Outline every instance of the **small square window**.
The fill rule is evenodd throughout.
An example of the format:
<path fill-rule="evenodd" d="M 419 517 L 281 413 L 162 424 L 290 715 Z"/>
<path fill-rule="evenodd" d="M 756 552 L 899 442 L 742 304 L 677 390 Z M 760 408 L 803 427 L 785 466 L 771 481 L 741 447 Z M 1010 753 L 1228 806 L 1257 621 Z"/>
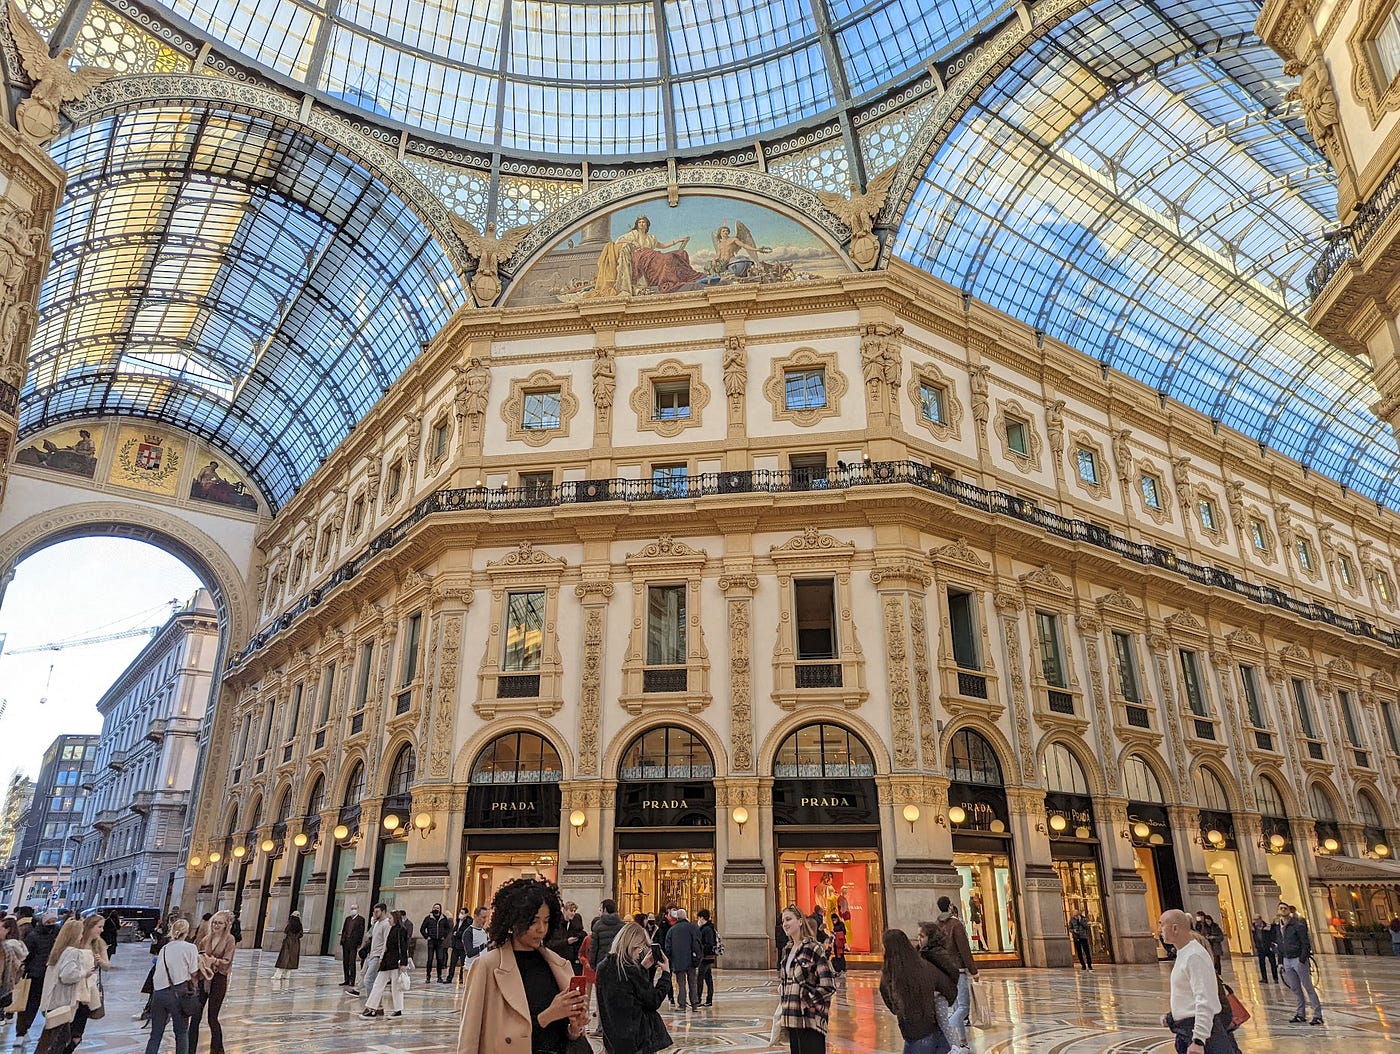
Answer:
<path fill-rule="evenodd" d="M 1018 455 L 1029 456 L 1029 436 L 1026 422 L 1009 418 L 1006 422 L 1006 439 L 1009 450 Z"/>
<path fill-rule="evenodd" d="M 656 495 L 666 497 L 684 497 L 688 492 L 688 466 L 681 464 L 676 465 L 654 465 L 652 471 L 653 491 Z"/>
<path fill-rule="evenodd" d="M 920 410 L 924 419 L 936 424 L 947 424 L 946 411 L 947 390 L 944 386 L 921 382 L 920 387 Z"/>
<path fill-rule="evenodd" d="M 1096 456 L 1093 451 L 1081 448 L 1077 450 L 1076 455 L 1079 475 L 1081 480 L 1087 483 L 1096 485 L 1100 482 Z"/>
<path fill-rule="evenodd" d="M 1202 526 L 1206 531 L 1215 532 L 1217 527 L 1214 503 L 1208 499 L 1203 499 L 1198 502 L 1198 512 Z"/>
<path fill-rule="evenodd" d="M 1344 554 L 1339 554 L 1337 562 L 1337 567 L 1338 573 L 1344 584 L 1350 587 L 1355 587 L 1355 577 L 1353 565 L 1348 555 Z"/>
<path fill-rule="evenodd" d="M 827 401 L 825 369 L 821 368 L 813 369 L 792 369 L 785 371 L 785 408 L 790 411 L 797 410 L 822 409 L 826 407 Z"/>
<path fill-rule="evenodd" d="M 527 430 L 549 430 L 561 427 L 561 391 L 557 388 L 543 390 L 528 391 L 523 394 L 522 427 Z"/>
<path fill-rule="evenodd" d="M 1262 553 L 1267 552 L 1269 548 L 1267 537 L 1263 523 L 1258 519 L 1252 519 L 1250 525 L 1252 542 L 1255 549 Z"/>
<path fill-rule="evenodd" d="M 1140 479 L 1141 490 L 1144 502 L 1151 509 L 1158 510 L 1162 509 L 1160 494 L 1160 486 L 1157 477 L 1145 473 Z"/>
<path fill-rule="evenodd" d="M 654 382 L 654 420 L 678 420 L 687 419 L 691 416 L 690 387 L 689 380 Z"/>
<path fill-rule="evenodd" d="M 354 532 L 359 530 L 363 526 L 365 517 L 366 507 L 365 497 L 361 496 L 355 499 L 352 505 L 351 522 L 351 531 Z"/>
<path fill-rule="evenodd" d="M 1382 600 L 1388 603 L 1392 602 L 1393 594 L 1390 579 L 1386 572 L 1378 570 L 1375 581 L 1377 590 Z"/>
<path fill-rule="evenodd" d="M 1305 539 L 1299 539 L 1296 544 L 1296 548 L 1300 565 L 1303 570 L 1310 572 L 1314 571 L 1314 564 L 1312 551 L 1309 542 Z"/>

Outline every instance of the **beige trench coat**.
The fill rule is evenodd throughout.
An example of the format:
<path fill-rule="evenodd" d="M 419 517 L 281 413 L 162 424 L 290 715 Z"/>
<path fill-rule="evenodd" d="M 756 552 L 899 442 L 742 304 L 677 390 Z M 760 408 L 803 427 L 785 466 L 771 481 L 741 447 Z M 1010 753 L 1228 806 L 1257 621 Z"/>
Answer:
<path fill-rule="evenodd" d="M 532 1039 L 532 1023 L 522 980 L 512 948 L 492 948 L 478 956 L 468 976 L 458 1054 L 530 1054 Z M 566 960 L 547 949 L 541 949 L 541 953 L 550 966 L 561 991 L 567 987 L 574 976 L 572 968 Z"/>

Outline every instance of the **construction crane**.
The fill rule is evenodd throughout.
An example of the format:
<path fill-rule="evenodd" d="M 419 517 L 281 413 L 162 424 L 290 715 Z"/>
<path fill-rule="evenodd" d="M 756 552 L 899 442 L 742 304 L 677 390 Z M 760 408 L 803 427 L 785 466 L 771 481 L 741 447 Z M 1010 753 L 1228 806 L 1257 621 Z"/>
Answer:
<path fill-rule="evenodd" d="M 3 654 L 8 656 L 49 651 L 59 651 L 141 636 L 154 637 L 163 626 L 149 626 L 93 636 L 18 648 L 7 649 Z"/>

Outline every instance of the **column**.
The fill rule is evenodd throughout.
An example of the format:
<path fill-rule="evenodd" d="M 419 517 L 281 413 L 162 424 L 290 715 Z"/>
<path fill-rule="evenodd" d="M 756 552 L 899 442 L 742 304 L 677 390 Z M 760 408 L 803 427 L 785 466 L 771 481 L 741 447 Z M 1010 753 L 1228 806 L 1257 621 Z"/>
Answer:
<path fill-rule="evenodd" d="M 726 951 L 723 966 L 733 969 L 766 969 L 770 967 L 775 907 L 769 885 L 769 875 L 774 873 L 775 861 L 766 859 L 766 847 L 771 846 L 771 783 L 752 775 L 716 780 L 717 926 L 724 935 Z"/>
<path fill-rule="evenodd" d="M 409 821 L 408 846 L 405 865 L 394 884 L 396 906 L 406 911 L 411 919 L 419 921 L 430 912 L 434 903 L 442 903 L 445 912 L 454 916 L 463 875 L 455 865 L 461 860 L 463 819 L 465 812 L 467 786 L 455 784 L 433 784 L 415 787 Z M 427 827 L 417 827 L 416 819 L 427 817 Z M 362 912 L 368 914 L 367 901 L 360 900 Z M 374 861 L 371 857 L 366 862 L 371 868 Z"/>
<path fill-rule="evenodd" d="M 948 778 L 893 774 L 876 778 L 881 807 L 881 841 L 884 851 L 886 926 L 916 933 L 920 922 L 933 918 L 939 896 L 947 896 L 957 904 L 961 881 L 952 863 L 951 828 L 946 819 Z"/>
<path fill-rule="evenodd" d="M 1137 870 L 1133 845 L 1128 827 L 1127 800 L 1123 798 L 1100 798 L 1094 800 L 1093 807 L 1099 844 L 1108 922 L 1115 961 L 1119 963 L 1157 962 L 1158 946 L 1154 933 L 1158 920 L 1147 915 L 1147 885 Z"/>
<path fill-rule="evenodd" d="M 595 779 L 567 781 L 561 785 L 562 810 L 559 849 L 559 883 L 564 900 L 573 900 L 581 905 L 581 911 L 586 915 L 603 899 L 611 896 L 612 852 L 617 781 Z"/>
<path fill-rule="evenodd" d="M 1016 855 L 1021 865 L 1020 900 L 1020 934 L 1026 965 L 1040 967 L 1069 966 L 1072 961 L 1072 946 L 1065 928 L 1062 881 L 1053 868 L 1045 811 L 1045 792 L 1039 788 L 1018 787 L 1006 789 Z"/>
<path fill-rule="evenodd" d="M 1168 813 L 1178 865 L 1181 871 L 1184 906 L 1188 913 L 1203 911 L 1219 919 L 1220 915 L 1219 887 L 1209 873 L 1206 863 L 1201 839 L 1199 810 L 1190 806 L 1169 806 Z"/>

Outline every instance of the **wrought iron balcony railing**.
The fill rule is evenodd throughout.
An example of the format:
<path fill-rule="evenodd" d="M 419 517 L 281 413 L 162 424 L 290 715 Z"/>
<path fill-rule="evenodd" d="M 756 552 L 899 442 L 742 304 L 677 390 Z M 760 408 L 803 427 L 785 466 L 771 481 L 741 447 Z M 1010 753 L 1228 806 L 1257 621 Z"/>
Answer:
<path fill-rule="evenodd" d="M 1384 178 L 1370 199 L 1359 206 L 1353 223 L 1327 235 L 1328 246 L 1311 270 L 1306 280 L 1313 300 L 1319 297 L 1344 264 L 1350 261 L 1360 259 L 1370 242 L 1400 204 L 1400 162 Z"/>

